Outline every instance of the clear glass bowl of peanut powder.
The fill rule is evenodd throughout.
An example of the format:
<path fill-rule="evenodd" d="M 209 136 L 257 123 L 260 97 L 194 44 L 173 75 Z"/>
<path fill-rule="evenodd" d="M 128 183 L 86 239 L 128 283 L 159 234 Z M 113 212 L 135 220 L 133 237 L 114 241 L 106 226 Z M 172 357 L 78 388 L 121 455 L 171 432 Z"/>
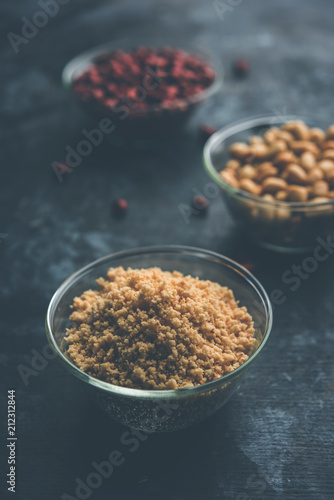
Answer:
<path fill-rule="evenodd" d="M 291 253 L 306 252 L 313 249 L 323 241 L 326 248 L 326 242 L 334 236 L 334 199 L 327 198 L 327 194 L 305 202 L 295 201 L 281 201 L 270 195 L 263 197 L 233 186 L 224 180 L 222 173 L 231 157 L 230 152 L 231 145 L 235 143 L 242 143 L 247 144 L 251 138 L 262 138 L 269 129 L 282 127 L 289 122 L 301 121 L 313 130 L 325 130 L 329 124 L 323 124 L 309 118 L 291 115 L 289 116 L 260 116 L 240 121 L 221 129 L 211 136 L 204 147 L 203 158 L 205 168 L 210 177 L 216 182 L 221 189 L 226 204 L 234 220 L 253 241 L 263 247 L 280 252 Z M 306 184 L 297 186 L 297 190 L 309 188 Z M 297 162 L 301 157 L 297 156 Z"/>
<path fill-rule="evenodd" d="M 272 310 L 268 296 L 262 286 L 251 273 L 235 262 L 211 251 L 181 246 L 157 246 L 119 252 L 99 259 L 71 275 L 58 289 L 51 300 L 46 317 L 46 332 L 48 340 L 62 365 L 73 375 L 86 384 L 92 398 L 113 419 L 132 428 L 150 432 L 160 432 L 178 430 L 199 422 L 217 411 L 229 398 L 238 387 L 241 378 L 263 349 L 269 337 L 272 324 Z M 204 297 L 213 290 L 226 290 L 227 304 L 231 304 L 243 324 L 251 319 L 251 341 L 246 356 L 225 374 L 205 383 L 196 382 L 192 385 L 189 373 L 184 373 L 185 381 L 181 388 L 169 389 L 175 384 L 175 380 L 169 381 L 165 389 L 141 389 L 136 387 L 154 387 L 162 378 L 150 377 L 146 384 L 144 377 L 126 380 L 126 386 L 108 382 L 105 369 L 115 350 L 122 349 L 119 345 L 128 342 L 133 344 L 137 310 L 151 311 L 152 307 L 161 308 L 160 293 L 168 303 L 174 293 L 164 282 L 170 279 L 183 286 L 182 274 L 184 278 L 185 296 L 195 299 L 190 315 L 194 313 L 196 322 L 196 297 L 191 297 L 193 288 L 187 288 L 187 283 L 201 287 Z M 90 372 L 91 358 L 84 357 L 96 349 L 97 359 L 101 359 L 100 344 L 97 348 L 99 332 L 95 331 L 95 336 L 87 351 L 77 344 L 80 334 L 73 326 L 73 320 L 78 320 L 77 314 L 86 314 L 88 302 L 107 282 L 100 279 L 108 277 L 110 286 L 118 280 L 123 281 L 122 293 L 131 301 L 133 290 L 137 290 L 140 285 L 140 270 L 144 270 L 144 280 L 155 274 L 160 277 L 162 271 L 168 277 L 160 282 L 158 292 L 151 293 L 150 282 L 144 287 L 143 302 L 133 308 L 130 316 L 118 301 L 117 289 L 110 289 L 105 297 L 113 311 L 121 318 L 121 323 L 128 325 L 129 333 L 123 330 L 123 338 L 118 336 L 118 348 L 113 345 L 113 334 L 109 332 L 103 343 L 111 341 L 112 355 L 107 349 L 109 358 L 101 360 L 101 366 L 94 365 Z M 150 332 L 151 354 L 156 349 L 160 361 L 145 373 L 151 374 L 163 369 L 166 356 L 160 350 L 165 344 L 160 325 L 155 332 L 154 323 Z M 96 322 L 98 313 L 105 306 L 100 296 L 99 305 L 92 317 L 83 327 L 83 338 L 87 339 L 94 331 L 87 332 Z M 116 321 L 110 315 L 98 331 L 104 333 Z M 136 359 L 123 352 L 119 364 L 135 363 Z M 198 331 L 185 335 L 191 350 L 193 333 L 195 350 Z M 138 357 L 142 352 L 143 343 L 139 328 Z M 177 332 L 181 348 L 186 349 L 182 342 L 183 332 Z M 124 374 L 117 369 L 108 373 L 112 378 L 114 371 L 120 377 Z M 178 353 L 173 346 L 174 354 L 178 364 Z M 233 347 L 240 340 L 234 337 Z M 206 304 L 204 308 L 211 308 L 212 314 L 212 304 Z M 199 303 L 199 315 L 204 310 Z M 240 336 L 244 335 L 245 328 L 241 328 Z M 176 332 L 180 323 L 175 323 Z M 183 313 L 182 321 L 188 313 Z M 186 354 L 179 352 L 180 358 Z"/>

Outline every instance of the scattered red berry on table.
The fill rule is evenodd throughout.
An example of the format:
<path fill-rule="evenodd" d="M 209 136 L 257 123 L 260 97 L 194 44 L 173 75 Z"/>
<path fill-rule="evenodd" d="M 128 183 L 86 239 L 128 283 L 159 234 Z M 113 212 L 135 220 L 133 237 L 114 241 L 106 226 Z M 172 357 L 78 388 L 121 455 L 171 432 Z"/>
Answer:
<path fill-rule="evenodd" d="M 244 77 L 248 74 L 250 70 L 250 66 L 249 62 L 245 59 L 243 58 L 239 58 L 241 59 L 237 59 L 233 64 L 233 70 L 235 75 L 239 77 Z"/>
<path fill-rule="evenodd" d="M 195 195 L 192 200 L 193 207 L 201 213 L 206 212 L 209 207 L 209 203 L 207 199 L 204 196 L 200 195 Z"/>
<path fill-rule="evenodd" d="M 113 211 L 115 215 L 121 216 L 126 214 L 128 210 L 128 202 L 124 199 L 118 199 L 114 201 L 113 206 Z"/>
<path fill-rule="evenodd" d="M 60 171 L 65 172 L 71 172 L 72 170 L 67 164 L 63 163 L 58 163 L 58 165 L 57 165 Z"/>

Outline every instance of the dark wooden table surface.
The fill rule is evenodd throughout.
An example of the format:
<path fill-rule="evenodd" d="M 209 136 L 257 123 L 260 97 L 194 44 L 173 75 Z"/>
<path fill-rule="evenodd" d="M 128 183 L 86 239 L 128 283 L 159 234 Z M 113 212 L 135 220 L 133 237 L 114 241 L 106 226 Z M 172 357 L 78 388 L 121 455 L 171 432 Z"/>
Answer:
<path fill-rule="evenodd" d="M 9 41 L 8 32 L 22 36 L 23 16 L 31 20 L 39 9 L 38 2 L 2 0 L 0 8 L 2 73 L 0 146 L 1 164 L 0 262 L 1 272 L 1 421 L 1 498 L 6 497 L 5 474 L 8 468 L 6 442 L 7 389 L 16 389 L 17 415 L 17 487 L 16 498 L 24 500 L 90 498 L 98 500 L 129 500 L 298 499 L 332 500 L 334 496 L 333 446 L 334 382 L 333 350 L 334 342 L 334 255 L 319 263 L 317 269 L 300 280 L 297 291 L 281 280 L 284 272 L 302 264 L 305 256 L 284 257 L 258 250 L 239 237 L 220 196 L 213 197 L 207 217 L 192 216 L 185 222 L 179 204 L 189 204 L 195 191 L 203 191 L 209 181 L 201 162 L 201 148 L 196 132 L 200 123 L 222 126 L 234 120 L 260 113 L 279 114 L 298 112 L 334 122 L 333 26 L 334 6 L 330 0 L 221 1 L 131 1 L 73 0 L 58 6 L 60 11 L 31 37 Z M 265 353 L 250 370 L 241 387 L 221 411 L 197 427 L 170 435 L 152 435 L 139 441 L 138 449 L 133 453 L 119 441 L 125 429 L 109 419 L 88 399 L 84 387 L 72 378 L 55 360 L 36 362 L 45 350 L 44 315 L 53 292 L 70 273 L 95 259 L 118 250 L 153 244 L 183 244 L 211 249 L 253 266 L 253 271 L 269 292 L 280 288 L 287 299 L 275 308 L 274 329 Z M 74 55 L 97 44 L 124 36 L 138 37 L 142 34 L 173 36 L 209 44 L 226 67 L 225 88 L 197 112 L 186 131 L 159 150 L 146 152 L 114 150 L 105 142 L 59 183 L 50 164 L 63 159 L 66 146 L 75 146 L 91 123 L 61 86 L 60 76 L 63 66 Z M 84 481 L 94 469 L 91 463 L 104 461 L 115 448 L 122 452 L 126 460 L 90 494 L 74 494 L 78 478 Z M 252 67 L 248 78 L 236 81 L 231 72 L 231 62 L 237 57 L 247 57 Z M 117 221 L 110 212 L 111 201 L 119 196 L 129 200 L 129 215 Z"/>

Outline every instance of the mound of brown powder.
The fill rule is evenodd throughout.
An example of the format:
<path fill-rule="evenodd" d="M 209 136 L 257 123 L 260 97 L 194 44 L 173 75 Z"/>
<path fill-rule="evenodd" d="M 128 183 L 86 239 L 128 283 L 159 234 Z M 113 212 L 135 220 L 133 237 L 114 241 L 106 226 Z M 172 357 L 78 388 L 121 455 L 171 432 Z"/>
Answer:
<path fill-rule="evenodd" d="M 176 272 L 163 272 L 160 268 L 136 269 L 118 267 L 108 270 L 107 279 L 99 278 L 97 291 L 89 290 L 74 299 L 73 310 L 70 318 L 76 325 L 67 330 L 68 356 L 80 369 L 97 378 L 116 385 L 133 388 L 161 390 L 195 386 L 214 380 L 234 370 L 246 361 L 255 340 L 253 322 L 245 307 L 238 307 L 231 290 L 211 281 L 204 281 Z"/>

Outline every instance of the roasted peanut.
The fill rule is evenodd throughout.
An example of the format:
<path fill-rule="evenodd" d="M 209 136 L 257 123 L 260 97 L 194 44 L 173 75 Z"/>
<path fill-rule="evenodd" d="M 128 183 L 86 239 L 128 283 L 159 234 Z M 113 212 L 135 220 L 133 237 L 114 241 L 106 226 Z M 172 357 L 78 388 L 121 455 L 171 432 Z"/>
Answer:
<path fill-rule="evenodd" d="M 281 130 L 276 134 L 277 139 L 283 140 L 288 144 L 292 141 L 294 140 L 294 136 L 289 132 L 285 130 Z"/>
<path fill-rule="evenodd" d="M 236 175 L 234 170 L 227 169 L 220 171 L 220 177 L 228 184 L 235 188 L 239 188 L 239 183 L 236 177 Z"/>
<path fill-rule="evenodd" d="M 277 140 L 270 144 L 270 145 L 268 149 L 267 148 L 267 153 L 266 157 L 269 159 L 281 152 L 286 150 L 287 149 L 287 145 L 285 141 L 279 140 Z"/>
<path fill-rule="evenodd" d="M 278 172 L 277 168 L 273 166 L 274 165 L 270 162 L 265 162 L 261 164 L 260 164 L 257 169 L 257 181 L 261 183 L 262 183 L 265 178 L 270 177 L 276 176 Z"/>
<path fill-rule="evenodd" d="M 265 200 L 270 201 L 275 201 L 275 200 L 274 196 L 268 193 L 266 194 L 265 194 L 261 197 Z"/>
<path fill-rule="evenodd" d="M 324 203 L 330 201 L 330 198 L 328 197 L 323 196 L 320 196 L 316 197 L 309 201 L 312 203 Z"/>
<path fill-rule="evenodd" d="M 276 208 L 273 202 L 275 198 L 271 197 L 274 199 L 266 198 L 272 195 L 268 194 L 265 194 L 262 198 L 270 202 L 270 203 L 261 206 L 259 210 L 259 216 L 266 221 L 270 221 L 274 219 L 275 218 Z"/>
<path fill-rule="evenodd" d="M 334 140 L 327 140 L 329 141 L 324 141 L 321 145 L 322 149 L 325 150 L 330 149 L 334 149 Z"/>
<path fill-rule="evenodd" d="M 334 149 L 327 149 L 322 152 L 322 157 L 323 159 L 327 159 L 334 160 Z"/>
<path fill-rule="evenodd" d="M 288 197 L 288 192 L 285 190 L 279 190 L 275 195 L 276 200 L 281 201 L 286 201 Z"/>
<path fill-rule="evenodd" d="M 287 122 L 287 123 L 283 125 L 282 129 L 287 131 L 291 133 L 296 139 L 301 140 L 306 140 L 309 138 L 310 132 L 309 128 L 303 121 L 299 120 L 297 121 Z"/>
<path fill-rule="evenodd" d="M 257 196 L 260 195 L 262 189 L 261 186 L 260 186 L 250 179 L 247 179 L 245 178 L 240 180 L 240 184 L 239 185 L 240 189 L 241 189 L 249 193 Z"/>
<path fill-rule="evenodd" d="M 241 165 L 240 161 L 235 159 L 231 159 L 226 162 L 225 167 L 226 169 L 237 170 L 241 167 Z"/>
<path fill-rule="evenodd" d="M 250 137 L 249 142 L 250 145 L 259 144 L 263 144 L 264 142 L 264 138 L 258 135 L 255 135 Z"/>
<path fill-rule="evenodd" d="M 281 152 L 277 154 L 273 160 L 274 164 L 280 167 L 284 167 L 290 163 L 294 163 L 296 161 L 296 157 L 292 151 L 287 150 Z"/>
<path fill-rule="evenodd" d="M 289 220 L 291 216 L 291 212 L 289 208 L 287 207 L 279 206 L 276 211 L 275 214 L 277 220 L 284 221 Z"/>
<path fill-rule="evenodd" d="M 326 175 L 326 172 L 331 171 L 334 167 L 334 161 L 327 159 L 325 159 L 318 162 L 318 166 Z"/>
<path fill-rule="evenodd" d="M 325 175 L 327 181 L 331 187 L 334 187 L 334 169 L 327 171 Z"/>
<path fill-rule="evenodd" d="M 256 135 L 250 137 L 248 143 L 237 142 L 231 145 L 229 150 L 232 157 L 226 164 L 226 168 L 220 174 L 222 179 L 233 187 L 241 189 L 256 196 L 262 196 L 263 200 L 273 201 L 273 205 L 277 210 L 279 202 L 305 202 L 322 198 L 334 200 L 334 125 L 329 128 L 326 133 L 319 128 L 309 128 L 304 122 L 296 121 L 284 124 L 281 128 L 271 127 L 264 133 L 263 137 Z M 248 213 L 254 218 L 258 217 L 268 219 L 273 219 L 273 212 L 264 211 L 258 208 L 256 214 L 249 208 Z M 292 217 L 291 211 L 287 210 L 274 216 L 282 220 L 286 217 Z"/>
<path fill-rule="evenodd" d="M 321 196 L 313 198 L 310 202 L 310 203 L 314 205 L 310 211 L 306 212 L 306 216 L 310 218 L 316 217 L 320 214 L 328 215 L 329 214 L 333 212 L 333 206 L 332 201 L 329 197 L 325 196 Z"/>
<path fill-rule="evenodd" d="M 329 190 L 329 186 L 327 182 L 323 180 L 319 180 L 314 183 L 310 190 L 310 195 L 313 199 L 313 197 L 326 196 Z"/>
<path fill-rule="evenodd" d="M 229 149 L 230 154 L 234 157 L 238 159 L 243 159 L 250 155 L 250 149 L 249 145 L 240 142 L 236 142 L 231 145 Z"/>
<path fill-rule="evenodd" d="M 264 194 L 265 193 L 275 193 L 281 190 L 282 190 L 286 189 L 287 185 L 286 181 L 283 179 L 275 177 L 269 177 L 264 180 L 262 186 Z"/>
<path fill-rule="evenodd" d="M 313 184 L 315 182 L 323 179 L 324 178 L 324 174 L 322 170 L 320 168 L 316 167 L 315 166 L 308 174 L 308 182 L 309 184 Z"/>
<path fill-rule="evenodd" d="M 297 164 L 289 164 L 286 168 L 286 179 L 290 182 L 298 184 L 306 184 L 308 180 L 308 178 L 307 174 L 303 168 Z"/>
<path fill-rule="evenodd" d="M 325 138 L 325 132 L 321 129 L 316 127 L 311 129 L 310 128 L 310 133 L 309 140 L 316 143 L 319 147 Z"/>
<path fill-rule="evenodd" d="M 272 127 L 266 131 L 263 136 L 264 140 L 267 144 L 270 144 L 275 141 L 277 137 L 277 132 L 278 134 L 279 130 L 277 127 Z"/>
<path fill-rule="evenodd" d="M 308 192 L 307 188 L 301 186 L 295 185 L 291 185 L 290 187 L 289 185 L 287 192 L 289 201 L 296 202 L 306 202 L 308 198 Z"/>
<path fill-rule="evenodd" d="M 308 151 L 312 153 L 316 156 L 320 155 L 319 154 L 319 149 L 315 144 L 314 142 L 301 140 L 299 141 L 294 141 L 290 143 L 290 147 L 295 153 L 300 154 L 304 153 L 304 152 Z"/>
<path fill-rule="evenodd" d="M 281 178 L 284 178 L 282 179 L 287 180 L 288 176 L 288 172 L 286 167 L 281 174 Z"/>
<path fill-rule="evenodd" d="M 325 196 L 314 197 L 310 202 L 314 205 L 319 204 L 319 206 L 316 206 L 312 207 L 312 211 L 309 211 L 307 214 L 308 217 L 314 217 L 320 214 L 324 214 L 327 215 L 333 212 L 333 206 L 332 201 L 329 197 Z"/>
<path fill-rule="evenodd" d="M 327 129 L 325 139 L 328 140 L 334 140 L 334 125 L 332 125 Z"/>
<path fill-rule="evenodd" d="M 252 158 L 257 159 L 263 159 L 267 157 L 268 151 L 268 146 L 265 144 L 255 144 L 250 147 L 250 154 Z"/>
<path fill-rule="evenodd" d="M 305 152 L 301 154 L 300 161 L 301 165 L 305 170 L 309 171 L 315 167 L 316 165 L 316 158 L 314 154 L 308 151 Z"/>
<path fill-rule="evenodd" d="M 257 170 L 251 165 L 250 164 L 246 164 L 240 169 L 239 173 L 239 177 L 240 179 L 244 178 L 253 179 L 255 178 L 257 174 Z"/>

